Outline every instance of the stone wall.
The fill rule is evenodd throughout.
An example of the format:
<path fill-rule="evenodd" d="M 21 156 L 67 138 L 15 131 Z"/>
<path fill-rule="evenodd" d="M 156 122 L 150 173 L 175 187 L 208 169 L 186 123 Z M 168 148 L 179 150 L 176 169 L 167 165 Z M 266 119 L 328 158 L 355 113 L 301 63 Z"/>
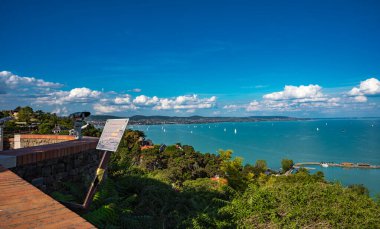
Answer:
<path fill-rule="evenodd" d="M 63 142 L 73 140 L 75 139 L 74 136 L 64 135 L 48 135 L 28 134 L 15 134 L 13 148 L 16 149 L 30 147 L 36 146 L 45 145 Z"/>
<path fill-rule="evenodd" d="M 58 189 L 63 182 L 78 182 L 88 186 L 94 177 L 97 168 L 101 160 L 102 152 L 95 149 L 99 138 L 85 137 L 80 140 L 75 140 L 46 145 L 41 145 L 32 147 L 9 150 L 0 152 L 0 163 L 4 167 L 8 168 L 24 179 L 31 183 L 35 186 L 46 192 L 50 192 Z"/>
<path fill-rule="evenodd" d="M 88 186 L 94 177 L 102 155 L 100 151 L 93 149 L 82 152 L 57 158 L 50 159 L 15 167 L 10 169 L 25 180 L 44 191 L 49 192 L 59 189 L 63 182 L 71 182 L 82 183 L 86 186 Z"/>

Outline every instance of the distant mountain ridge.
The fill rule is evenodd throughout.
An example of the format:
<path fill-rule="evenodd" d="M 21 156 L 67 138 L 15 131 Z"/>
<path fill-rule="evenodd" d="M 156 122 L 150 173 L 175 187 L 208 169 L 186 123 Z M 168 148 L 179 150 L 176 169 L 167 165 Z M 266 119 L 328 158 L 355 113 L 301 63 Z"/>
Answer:
<path fill-rule="evenodd" d="M 215 117 L 193 116 L 186 117 L 168 116 L 158 116 L 160 115 L 152 116 L 137 115 L 129 117 L 129 124 L 136 125 L 136 124 L 143 125 L 168 124 L 186 124 L 205 123 L 228 122 L 248 122 L 271 121 L 287 121 L 304 120 L 308 120 L 303 118 L 297 118 L 285 116 L 259 116 L 237 117 Z M 110 119 L 122 118 L 122 117 L 107 115 L 94 115 L 89 117 L 89 121 L 104 121 Z"/>

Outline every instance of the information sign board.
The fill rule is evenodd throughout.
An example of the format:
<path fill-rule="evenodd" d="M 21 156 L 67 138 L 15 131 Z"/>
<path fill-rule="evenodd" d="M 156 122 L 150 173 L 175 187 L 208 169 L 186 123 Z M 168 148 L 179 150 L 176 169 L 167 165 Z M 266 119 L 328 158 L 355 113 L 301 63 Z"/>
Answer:
<path fill-rule="evenodd" d="M 129 119 L 108 119 L 106 122 L 97 146 L 96 149 L 100 150 L 104 150 L 114 152 L 116 151 L 123 135 L 127 126 Z"/>

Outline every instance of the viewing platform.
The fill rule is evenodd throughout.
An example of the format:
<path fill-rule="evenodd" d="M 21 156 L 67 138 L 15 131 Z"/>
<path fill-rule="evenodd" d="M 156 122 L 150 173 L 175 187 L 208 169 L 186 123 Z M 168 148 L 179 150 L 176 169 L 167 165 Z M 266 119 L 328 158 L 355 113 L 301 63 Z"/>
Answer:
<path fill-rule="evenodd" d="M 21 178 L 11 171 L 0 166 L 0 228 L 79 228 L 83 229 L 95 227 L 84 219 L 38 189 Z"/>
<path fill-rule="evenodd" d="M 85 176 L 92 178 L 95 173 L 100 160 L 101 152 L 95 149 L 99 138 L 89 137 L 85 137 L 80 140 L 74 140 L 72 136 L 42 135 L 20 135 L 20 148 L 13 149 L 0 152 L 0 229 L 16 228 L 96 228 L 80 216 L 46 194 L 55 189 L 59 182 L 70 181 Z"/>

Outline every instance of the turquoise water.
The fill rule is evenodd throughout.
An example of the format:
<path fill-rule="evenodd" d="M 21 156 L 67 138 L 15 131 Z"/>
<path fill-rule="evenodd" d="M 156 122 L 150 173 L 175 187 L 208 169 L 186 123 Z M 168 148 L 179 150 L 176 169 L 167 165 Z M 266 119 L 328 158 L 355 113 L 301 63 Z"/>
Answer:
<path fill-rule="evenodd" d="M 216 153 L 218 149 L 232 149 L 235 156 L 243 157 L 246 163 L 253 163 L 258 159 L 264 159 L 272 169 L 280 169 L 281 158 L 289 158 L 297 162 L 321 161 L 330 162 L 362 162 L 379 165 L 380 161 L 380 119 L 328 120 L 277 122 L 233 123 L 201 124 L 193 125 L 168 125 L 134 126 L 132 128 L 144 131 L 148 138 L 152 139 L 155 144 L 173 144 L 178 142 L 194 146 L 196 150 L 203 152 Z M 340 181 L 343 185 L 356 184 L 363 184 L 370 189 L 371 194 L 380 193 L 380 169 L 360 169 L 322 168 L 318 166 L 317 168 L 325 173 L 326 178 L 331 181 Z"/>

